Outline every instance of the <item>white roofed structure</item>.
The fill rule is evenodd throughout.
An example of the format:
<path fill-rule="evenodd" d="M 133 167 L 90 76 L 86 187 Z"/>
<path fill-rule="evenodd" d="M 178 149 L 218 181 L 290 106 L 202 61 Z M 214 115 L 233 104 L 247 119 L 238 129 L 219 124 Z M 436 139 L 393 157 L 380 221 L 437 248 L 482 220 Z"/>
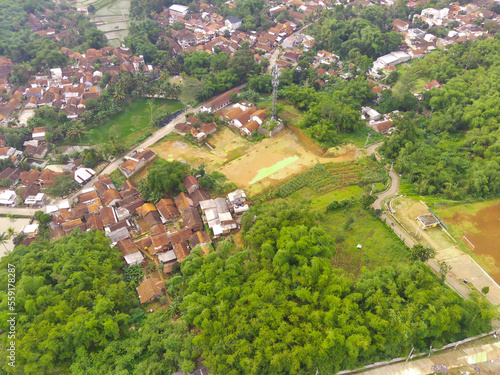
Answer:
<path fill-rule="evenodd" d="M 79 184 L 83 184 L 89 181 L 96 173 L 95 171 L 89 168 L 79 168 L 75 171 L 74 178 Z"/>

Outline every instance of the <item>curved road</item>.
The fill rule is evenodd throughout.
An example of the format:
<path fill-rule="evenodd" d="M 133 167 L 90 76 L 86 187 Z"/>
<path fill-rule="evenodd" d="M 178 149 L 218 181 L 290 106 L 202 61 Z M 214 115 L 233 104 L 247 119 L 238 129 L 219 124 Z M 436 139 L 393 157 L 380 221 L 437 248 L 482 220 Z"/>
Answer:
<path fill-rule="evenodd" d="M 372 205 L 374 209 L 382 209 L 383 202 L 388 198 L 396 196 L 399 190 L 399 177 L 395 171 L 391 168 L 389 175 L 391 180 L 391 186 L 385 191 L 380 194 Z M 386 222 L 392 229 L 404 242 L 410 249 L 418 243 L 409 235 L 404 231 L 384 212 L 380 217 L 381 220 Z M 459 280 L 447 274 L 446 279 L 446 283 L 460 295 L 464 298 L 468 298 L 470 289 Z M 380 143 L 374 144 L 366 148 L 367 155 L 375 154 L 376 159 L 380 162 L 381 158 L 376 149 L 381 146 L 382 142 Z M 440 266 L 438 262 L 434 259 L 430 259 L 425 263 L 437 274 L 439 274 Z"/>

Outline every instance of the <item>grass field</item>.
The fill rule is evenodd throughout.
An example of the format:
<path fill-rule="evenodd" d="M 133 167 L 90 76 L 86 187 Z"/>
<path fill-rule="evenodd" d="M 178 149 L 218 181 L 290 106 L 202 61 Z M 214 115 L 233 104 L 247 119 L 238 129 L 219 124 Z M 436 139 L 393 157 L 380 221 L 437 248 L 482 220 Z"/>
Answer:
<path fill-rule="evenodd" d="M 367 144 L 377 143 L 385 140 L 386 138 L 385 136 L 374 131 L 367 126 L 361 126 L 358 130 L 353 133 L 343 133 L 339 134 L 339 139 L 341 144 L 352 144 L 358 147 L 364 147 L 368 137 L 368 134 L 371 134 Z"/>
<path fill-rule="evenodd" d="M 327 205 L 333 201 L 340 201 L 346 199 L 355 199 L 362 195 L 365 190 L 361 187 L 357 185 L 353 185 L 335 190 L 325 194 L 321 195 L 316 194 L 311 188 L 305 187 L 288 196 L 287 199 L 301 203 L 308 204 L 315 209 L 324 209 Z"/>
<path fill-rule="evenodd" d="M 188 104 L 195 108 L 197 103 L 196 96 L 197 92 L 199 92 L 203 87 L 203 82 L 200 81 L 193 77 L 189 77 L 183 78 L 178 76 L 170 78 L 170 82 L 173 83 L 182 85 L 182 90 L 180 95 L 180 99 L 184 104 Z"/>
<path fill-rule="evenodd" d="M 150 126 L 149 111 L 147 103 L 147 99 L 136 99 L 129 104 L 127 108 L 98 126 L 92 129 L 85 135 L 81 139 L 77 144 L 101 144 L 109 141 L 110 134 L 118 138 L 125 148 L 129 148 L 147 133 L 155 130 Z M 184 108 L 184 105 L 178 101 L 170 100 L 155 100 L 155 104 L 158 106 L 158 110 L 165 111 L 172 113 Z"/>
<path fill-rule="evenodd" d="M 360 208 L 356 201 L 364 192 L 364 188 L 354 185 L 320 195 L 316 194 L 309 188 L 304 188 L 288 196 L 286 200 L 290 202 L 298 202 L 308 205 L 312 210 L 323 213 L 320 225 L 324 231 L 331 234 L 334 239 L 337 252 L 332 261 L 332 265 L 341 268 L 346 272 L 357 277 L 362 267 L 373 268 L 403 262 L 410 262 L 408 252 L 404 244 L 387 225 Z M 355 202 L 352 206 L 327 213 L 324 208 L 334 200 L 350 199 Z M 361 250 L 356 246 L 361 245 Z"/>

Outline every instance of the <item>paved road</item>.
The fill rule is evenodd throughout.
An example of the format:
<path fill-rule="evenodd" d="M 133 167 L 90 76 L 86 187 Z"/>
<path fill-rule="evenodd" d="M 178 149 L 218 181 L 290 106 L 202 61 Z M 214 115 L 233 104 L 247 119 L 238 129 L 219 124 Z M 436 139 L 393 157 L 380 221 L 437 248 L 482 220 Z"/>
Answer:
<path fill-rule="evenodd" d="M 391 168 L 390 172 L 391 186 L 385 191 L 381 193 L 373 204 L 373 208 L 378 209 L 383 209 L 383 204 L 385 200 L 391 197 L 395 197 L 399 191 L 399 177 L 395 171 Z M 380 217 L 381 220 L 386 222 L 392 229 L 403 241 L 410 249 L 418 243 L 418 242 L 405 231 L 394 221 L 390 215 L 383 213 Z M 468 298 L 470 290 L 453 272 L 446 275 L 446 283 L 460 295 L 464 298 Z M 382 143 L 377 143 L 366 148 L 367 155 L 375 154 L 376 159 L 380 162 L 381 158 L 376 149 L 380 147 Z M 440 267 L 436 259 L 429 259 L 426 263 L 434 272 L 439 273 Z M 495 304 L 496 300 L 491 302 Z"/>
<path fill-rule="evenodd" d="M 403 362 L 365 371 L 361 374 L 370 375 L 423 375 L 439 373 L 447 373 L 452 369 L 456 369 L 456 373 L 470 373 L 463 371 L 458 372 L 458 368 L 472 370 L 474 369 L 473 365 L 478 365 L 483 369 L 485 374 L 496 374 L 500 373 L 500 343 L 492 343 L 469 347 L 457 348 L 456 350 L 450 349 L 443 353 L 420 359 L 409 362 Z M 483 372 L 479 370 L 477 373 Z"/>
<path fill-rule="evenodd" d="M 373 204 L 374 209 L 382 209 L 382 203 L 388 198 L 394 196 L 398 193 L 399 189 L 399 179 L 395 171 L 391 168 L 389 175 L 391 180 L 391 184 L 389 188 L 385 191 L 378 195 L 377 200 Z M 380 163 L 382 157 L 377 153 L 376 149 L 384 143 L 382 142 L 368 146 L 365 150 L 368 156 L 374 154 L 376 158 Z"/>
<path fill-rule="evenodd" d="M 37 209 L 32 209 L 21 207 L 20 208 L 4 207 L 0 206 L 0 214 L 10 214 L 17 215 L 32 216 L 32 215 L 36 210 Z"/>

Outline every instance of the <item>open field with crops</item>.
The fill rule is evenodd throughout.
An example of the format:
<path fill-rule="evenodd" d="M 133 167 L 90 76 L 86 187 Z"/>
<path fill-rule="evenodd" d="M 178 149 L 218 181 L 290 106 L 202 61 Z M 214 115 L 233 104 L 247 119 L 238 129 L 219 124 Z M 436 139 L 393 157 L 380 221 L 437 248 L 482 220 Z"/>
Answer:
<path fill-rule="evenodd" d="M 275 190 L 274 195 L 277 197 L 286 197 L 305 187 L 310 188 L 316 195 L 322 195 L 343 187 L 363 183 L 383 182 L 386 178 L 386 171 L 377 163 L 368 158 L 335 163 L 317 164 L 312 168 L 293 178 Z"/>

